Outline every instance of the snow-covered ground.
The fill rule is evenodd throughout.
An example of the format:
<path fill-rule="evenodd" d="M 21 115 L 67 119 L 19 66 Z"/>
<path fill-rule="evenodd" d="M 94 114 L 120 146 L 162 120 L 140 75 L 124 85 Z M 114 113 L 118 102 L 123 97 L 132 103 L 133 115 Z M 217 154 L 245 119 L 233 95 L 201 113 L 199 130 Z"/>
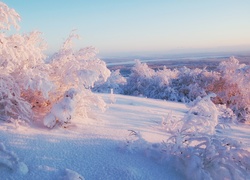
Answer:
<path fill-rule="evenodd" d="M 184 104 L 144 98 L 119 95 L 112 96 L 108 94 L 102 94 L 108 106 L 105 112 L 96 111 L 89 114 L 89 118 L 75 117 L 71 124 L 66 127 L 57 127 L 53 129 L 46 128 L 39 123 L 35 123 L 29 127 L 28 125 L 0 122 L 0 179 L 27 179 L 31 180 L 50 179 L 113 179 L 154 179 L 158 180 L 163 179 L 185 179 L 184 175 L 174 168 L 171 163 L 162 160 L 157 150 L 158 144 L 164 141 L 168 138 L 168 134 L 162 129 L 162 119 L 171 116 L 175 120 L 179 120 L 187 113 L 188 109 Z M 246 149 L 250 150 L 250 134 L 248 125 L 242 125 L 240 126 L 232 126 L 232 129 L 226 130 L 228 136 L 236 138 L 243 143 Z M 136 132 L 140 133 L 143 140 L 141 145 L 147 144 L 148 148 L 142 151 L 137 151 L 130 147 L 131 135 Z"/>

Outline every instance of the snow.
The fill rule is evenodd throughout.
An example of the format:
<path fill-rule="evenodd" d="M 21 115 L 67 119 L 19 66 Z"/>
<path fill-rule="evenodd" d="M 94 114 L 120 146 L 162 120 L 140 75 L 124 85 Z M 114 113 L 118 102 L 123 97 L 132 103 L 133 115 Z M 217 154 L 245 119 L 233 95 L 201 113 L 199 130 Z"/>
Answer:
<path fill-rule="evenodd" d="M 162 121 L 170 116 L 175 120 L 180 120 L 187 114 L 189 109 L 184 104 L 180 103 L 149 99 L 142 97 L 134 97 L 112 94 L 101 94 L 108 106 L 105 112 L 95 110 L 85 118 L 78 116 L 72 119 L 72 123 L 61 127 L 56 125 L 54 129 L 45 128 L 40 122 L 35 122 L 31 125 L 23 124 L 17 124 L 0 121 L 0 175 L 1 179 L 30 179 L 34 180 L 45 179 L 66 179 L 70 180 L 77 179 L 180 179 L 188 178 L 173 166 L 174 161 L 163 161 L 158 150 L 160 143 L 167 140 L 169 136 L 164 129 L 162 125 Z M 236 138 L 243 144 L 245 149 L 250 150 L 250 134 L 248 125 L 232 125 L 230 129 L 226 129 L 222 136 L 226 136 Z M 192 162 L 186 172 L 196 171 L 199 160 L 189 160 Z M 190 159 L 197 159 L 196 155 Z M 139 147 L 132 143 L 137 142 Z M 139 139 L 135 139 L 135 133 Z M 191 178 L 193 174 L 189 174 Z"/>

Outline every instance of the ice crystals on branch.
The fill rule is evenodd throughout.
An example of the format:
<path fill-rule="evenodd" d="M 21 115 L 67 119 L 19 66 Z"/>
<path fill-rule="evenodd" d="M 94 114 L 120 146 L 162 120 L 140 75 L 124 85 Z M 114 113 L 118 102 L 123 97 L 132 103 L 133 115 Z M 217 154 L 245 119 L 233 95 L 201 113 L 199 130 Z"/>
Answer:
<path fill-rule="evenodd" d="M 19 27 L 18 23 L 21 19 L 19 14 L 13 9 L 9 8 L 7 5 L 2 2 L 0 2 L 0 30 L 10 30 L 10 27 L 13 26 L 17 29 L 19 29 Z"/>

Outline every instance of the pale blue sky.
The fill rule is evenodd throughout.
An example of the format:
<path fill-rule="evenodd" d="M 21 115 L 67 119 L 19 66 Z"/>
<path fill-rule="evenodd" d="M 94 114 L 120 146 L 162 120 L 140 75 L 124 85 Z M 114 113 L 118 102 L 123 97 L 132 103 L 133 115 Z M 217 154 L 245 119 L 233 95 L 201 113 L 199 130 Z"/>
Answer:
<path fill-rule="evenodd" d="M 79 41 L 76 41 L 76 47 L 79 48 L 91 45 L 97 47 L 100 51 L 100 55 L 110 55 L 120 53 L 137 53 L 141 55 L 144 53 L 162 53 L 181 50 L 204 49 L 204 51 L 210 49 L 218 49 L 222 47 L 231 47 L 243 48 L 250 47 L 250 0 L 187 0 L 39 0 L 3 0 L 8 6 L 15 9 L 22 16 L 21 27 L 21 32 L 29 32 L 33 30 L 38 30 L 43 32 L 43 37 L 47 42 L 51 51 L 58 49 L 66 37 L 68 36 L 72 29 L 77 29 L 77 33 L 83 38 Z"/>

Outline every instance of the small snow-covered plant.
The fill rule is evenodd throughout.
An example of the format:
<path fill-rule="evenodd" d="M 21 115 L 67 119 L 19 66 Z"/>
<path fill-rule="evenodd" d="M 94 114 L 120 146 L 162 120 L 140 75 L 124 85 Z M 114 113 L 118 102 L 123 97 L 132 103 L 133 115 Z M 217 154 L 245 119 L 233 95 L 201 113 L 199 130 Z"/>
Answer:
<path fill-rule="evenodd" d="M 183 125 L 184 121 L 182 119 L 180 120 L 175 119 L 177 118 L 173 118 L 172 114 L 172 110 L 171 112 L 166 115 L 168 116 L 162 116 L 161 127 L 161 129 L 170 134 L 171 134 L 180 130 L 179 128 Z"/>
<path fill-rule="evenodd" d="M 119 148 L 120 148 L 121 151 L 124 151 L 130 153 L 137 153 L 143 151 L 145 151 L 147 147 L 147 143 L 142 137 L 140 133 L 141 132 L 139 132 L 132 130 L 128 130 L 129 132 L 129 134 L 125 141 L 125 143 L 121 143 Z"/>
<path fill-rule="evenodd" d="M 112 104 L 116 102 L 116 99 L 112 88 L 110 91 L 110 97 L 109 95 L 110 103 L 112 103 Z"/>
<path fill-rule="evenodd" d="M 57 122 L 61 124 L 67 123 L 70 122 L 71 119 L 74 114 L 75 104 L 75 99 L 76 93 L 77 93 L 75 89 L 71 89 L 67 91 L 66 91 L 64 95 L 63 99 L 62 99 L 54 104 L 53 105 L 50 111 L 44 118 L 44 125 L 50 128 L 51 128 L 55 126 Z"/>

